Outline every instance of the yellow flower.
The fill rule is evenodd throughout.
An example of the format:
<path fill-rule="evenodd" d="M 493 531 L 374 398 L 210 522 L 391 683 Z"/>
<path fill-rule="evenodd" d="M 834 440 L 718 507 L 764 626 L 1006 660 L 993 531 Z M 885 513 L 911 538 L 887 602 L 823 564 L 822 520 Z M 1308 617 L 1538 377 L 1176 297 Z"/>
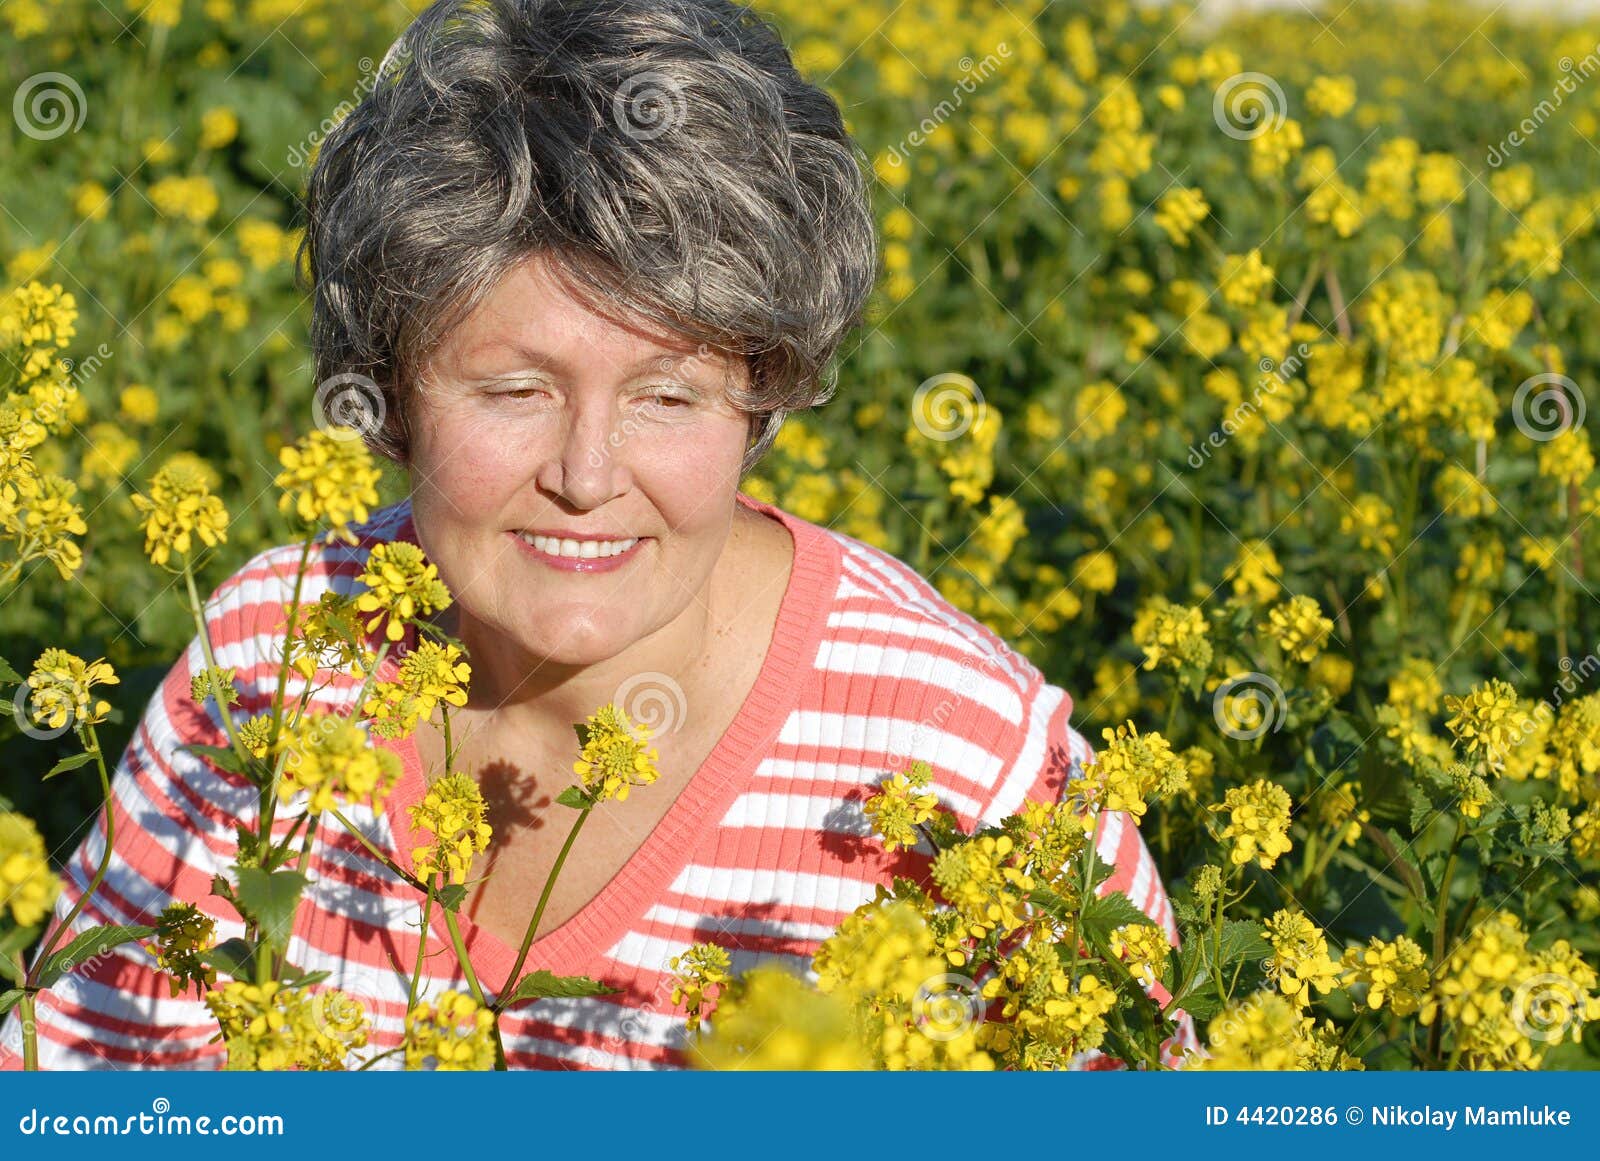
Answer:
<path fill-rule="evenodd" d="M 1153 218 L 1157 226 L 1164 230 L 1177 246 L 1187 246 L 1190 233 L 1210 213 L 1210 207 L 1199 187 L 1186 188 L 1174 187 L 1159 199 Z"/>
<path fill-rule="evenodd" d="M 381 736 L 391 738 L 411 734 L 419 720 L 428 718 L 441 702 L 458 707 L 467 704 L 466 684 L 470 678 L 470 666 L 462 660 L 460 647 L 427 640 L 401 660 L 397 681 L 375 683 L 362 711 L 374 719 L 373 730 Z"/>
<path fill-rule="evenodd" d="M 205 468 L 187 459 L 173 457 L 152 477 L 149 497 L 137 493 L 130 498 L 136 509 L 144 514 L 145 551 L 155 565 L 164 566 L 173 554 L 187 555 L 196 536 L 208 547 L 226 541 L 229 518 L 221 500 L 211 494 Z"/>
<path fill-rule="evenodd" d="M 584 790 L 595 803 L 609 799 L 626 800 L 632 786 L 652 784 L 660 775 L 654 763 L 659 759 L 658 751 L 645 745 L 650 736 L 648 728 L 631 724 L 625 713 L 613 704 L 607 704 L 588 717 L 587 722 L 576 727 L 582 748 L 574 767 Z M 633 736 L 636 727 L 640 736 Z"/>
<path fill-rule="evenodd" d="M 429 787 L 421 802 L 407 809 L 413 829 L 431 832 L 435 841 L 413 848 L 413 860 L 416 874 L 425 881 L 431 881 L 434 875 L 443 870 L 451 884 L 463 884 L 468 877 L 473 859 L 487 849 L 493 830 L 486 821 L 487 805 L 477 784 L 469 774 L 459 771 L 435 780 Z"/>
<path fill-rule="evenodd" d="M 1363 983 L 1366 987 L 1366 1004 L 1374 1011 L 1387 1005 L 1396 1015 L 1405 1016 L 1418 1012 L 1429 985 L 1426 957 L 1421 947 L 1408 937 L 1401 935 L 1390 941 L 1374 937 L 1366 945 L 1352 944 L 1345 948 L 1340 960 L 1345 970 L 1344 987 Z"/>
<path fill-rule="evenodd" d="M 1286 790 L 1266 779 L 1259 779 L 1246 786 L 1229 788 L 1222 803 L 1209 806 L 1212 812 L 1227 811 L 1230 820 L 1221 837 L 1225 841 L 1231 840 L 1230 861 L 1240 866 L 1254 859 L 1264 869 L 1271 869 L 1278 857 L 1289 852 L 1292 847 L 1288 835 L 1292 802 Z"/>
<path fill-rule="evenodd" d="M 420 1001 L 405 1017 L 404 1052 L 407 1070 L 431 1069 L 441 1071 L 487 1071 L 495 1066 L 494 1012 L 480 1005 L 469 995 L 449 990 L 440 996 L 436 1005 Z"/>
<path fill-rule="evenodd" d="M 403 540 L 377 545 L 370 553 L 364 569 L 358 578 L 368 589 L 357 597 L 356 606 L 359 612 L 373 614 L 366 624 L 367 633 L 374 632 L 380 624 L 385 624 L 385 635 L 390 642 L 404 638 L 404 622 L 420 615 L 425 616 L 450 606 L 451 598 L 443 582 L 439 580 L 436 566 L 426 561 L 420 547 Z"/>
<path fill-rule="evenodd" d="M 1518 741 L 1518 700 L 1514 687 L 1501 679 L 1493 678 L 1472 688 L 1466 696 L 1461 698 L 1447 695 L 1444 700 L 1446 711 L 1454 715 L 1446 724 L 1453 736 L 1466 747 L 1469 757 L 1483 759 L 1491 772 L 1496 772 Z"/>
<path fill-rule="evenodd" d="M 1260 300 L 1261 293 L 1272 285 L 1274 270 L 1262 260 L 1259 248 L 1254 248 L 1241 255 L 1224 255 L 1221 261 L 1218 282 L 1221 295 L 1229 305 L 1239 308 L 1252 306 Z"/>
<path fill-rule="evenodd" d="M 853 1025 L 850 1007 L 845 998 L 823 994 L 781 967 L 764 965 L 752 969 L 720 997 L 710 1032 L 690 1045 L 690 1061 L 698 1068 L 716 1070 L 864 1070 L 873 1066 L 872 1058 Z"/>
<path fill-rule="evenodd" d="M 233 980 L 207 994 L 204 1001 L 218 1021 L 228 1052 L 229 1070 L 344 1070 L 351 1051 L 367 1044 L 368 1032 L 365 1010 L 357 1000 L 333 988 L 314 993 L 304 988 L 287 988 L 274 979 L 261 984 Z"/>
<path fill-rule="evenodd" d="M 892 852 L 900 847 L 912 847 L 919 841 L 918 826 L 930 820 L 938 806 L 937 795 L 923 792 L 931 780 L 931 769 L 926 762 L 917 759 L 906 773 L 896 773 L 892 779 L 882 784 L 880 793 L 867 799 L 863 809 L 872 823 L 874 832 L 883 838 L 885 849 Z"/>
<path fill-rule="evenodd" d="M 1328 993 L 1338 981 L 1338 965 L 1330 960 L 1324 933 L 1302 913 L 1284 908 L 1276 912 L 1264 925 L 1266 937 L 1274 952 L 1267 965 L 1267 975 L 1297 1007 L 1304 1007 L 1310 1002 L 1313 986 L 1318 992 Z"/>
<path fill-rule="evenodd" d="M 219 149 L 233 141 L 237 135 L 239 127 L 238 117 L 231 108 L 223 107 L 216 107 L 206 110 L 201 117 L 199 144 L 201 149 Z"/>
<path fill-rule="evenodd" d="M 110 703 L 91 696 L 90 690 L 97 685 L 119 684 L 120 679 L 103 659 L 90 662 L 59 648 L 48 648 L 41 654 L 27 680 L 30 691 L 31 708 L 35 722 L 53 730 L 59 730 L 68 724 L 69 716 L 74 729 L 103 722 L 110 711 Z"/>
<path fill-rule="evenodd" d="M 197 996 L 201 996 L 215 985 L 217 972 L 202 959 L 202 954 L 215 946 L 215 922 L 191 903 L 175 902 L 163 909 L 158 919 L 154 941 L 150 948 L 161 970 L 169 975 L 170 996 L 177 997 L 187 983 L 195 986 Z"/>
<path fill-rule="evenodd" d="M 1192 667 L 1204 670 L 1212 660 L 1212 649 L 1207 634 L 1207 621 L 1200 608 L 1176 605 L 1158 594 L 1147 603 L 1136 618 L 1132 631 L 1132 639 L 1145 653 L 1144 669 L 1151 670 L 1159 667 L 1179 670 Z"/>
<path fill-rule="evenodd" d="M 675 974 L 671 998 L 672 1004 L 684 1006 L 687 1014 L 686 1026 L 690 1032 L 699 1030 L 704 1004 L 713 990 L 720 992 L 730 981 L 730 958 L 725 949 L 713 943 L 703 942 L 692 945 L 682 955 L 672 957 L 668 964 Z"/>
<path fill-rule="evenodd" d="M 1312 661 L 1318 654 L 1331 633 L 1334 623 L 1323 615 L 1320 604 L 1312 597 L 1300 595 L 1272 607 L 1268 612 L 1268 620 L 1258 627 L 1268 634 L 1289 657 L 1304 663 Z"/>
<path fill-rule="evenodd" d="M 284 469 L 273 482 L 285 492 L 279 499 L 279 511 L 292 512 L 307 525 L 332 524 L 347 543 L 356 543 L 346 524 L 367 520 L 370 506 L 378 504 L 377 483 L 381 475 L 364 443 L 350 429 L 335 429 L 346 434 L 332 434 L 320 430 L 312 431 L 294 445 L 283 447 L 278 454 Z"/>
<path fill-rule="evenodd" d="M 159 399 L 155 391 L 141 384 L 129 384 L 120 391 L 119 400 L 120 413 L 123 418 L 135 423 L 146 425 L 153 423 L 159 415 Z"/>
<path fill-rule="evenodd" d="M 328 713 L 302 713 L 279 743 L 287 752 L 279 785 L 279 799 L 287 802 L 302 790 L 310 792 L 307 810 L 314 814 L 336 807 L 335 795 L 343 795 L 356 802 L 368 802 L 376 812 L 401 772 L 399 755 L 373 746 L 360 726 L 350 717 Z"/>
<path fill-rule="evenodd" d="M 1311 112 L 1318 115 L 1336 118 L 1344 116 L 1354 105 L 1356 100 L 1356 86 L 1352 77 L 1343 76 L 1317 76 L 1306 91 L 1306 105 Z"/>
<path fill-rule="evenodd" d="M 1084 778 L 1075 786 L 1088 808 L 1128 812 L 1136 820 L 1142 820 L 1150 796 L 1166 798 L 1183 790 L 1188 784 L 1187 768 L 1182 758 L 1172 751 L 1170 743 L 1159 733 L 1150 732 L 1141 736 L 1132 721 L 1101 731 L 1105 745 L 1085 767 Z"/>
<path fill-rule="evenodd" d="M 49 864 L 43 839 L 31 819 L 18 813 L 0 810 L 0 915 L 8 910 L 19 927 L 30 928 L 42 922 L 49 913 L 60 890 L 60 882 Z"/>

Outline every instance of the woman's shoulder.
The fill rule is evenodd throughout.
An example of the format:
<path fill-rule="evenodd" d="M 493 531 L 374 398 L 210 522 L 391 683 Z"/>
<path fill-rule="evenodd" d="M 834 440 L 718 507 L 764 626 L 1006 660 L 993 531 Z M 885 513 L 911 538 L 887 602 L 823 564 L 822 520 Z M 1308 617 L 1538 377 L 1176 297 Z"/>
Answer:
<path fill-rule="evenodd" d="M 823 626 L 815 658 L 817 682 L 812 695 L 820 706 L 862 707 L 861 723 L 838 719 L 852 716 L 825 709 L 814 730 L 827 734 L 829 726 L 866 737 L 886 731 L 885 743 L 895 760 L 927 760 L 935 771 L 935 785 L 955 792 L 955 801 L 971 805 L 970 815 L 996 820 L 1028 798 L 1054 794 L 1093 757 L 1093 749 L 1071 723 L 1073 700 L 1065 688 L 1047 680 L 1039 668 L 985 624 L 955 606 L 910 565 L 884 549 L 765 504 L 758 505 L 778 515 L 815 553 L 837 555 L 836 580 L 824 597 Z"/>
<path fill-rule="evenodd" d="M 298 598 L 301 604 L 315 603 L 326 592 L 350 595 L 365 588 L 359 578 L 374 547 L 395 540 L 414 541 L 410 498 L 405 498 L 370 512 L 366 520 L 348 526 L 349 539 L 323 537 L 271 546 L 254 554 L 214 588 L 205 605 L 207 627 L 220 664 L 247 670 L 275 657 L 274 644 L 281 642 L 288 629 L 288 607 Z M 306 564 L 304 578 L 295 589 L 303 556 Z"/>

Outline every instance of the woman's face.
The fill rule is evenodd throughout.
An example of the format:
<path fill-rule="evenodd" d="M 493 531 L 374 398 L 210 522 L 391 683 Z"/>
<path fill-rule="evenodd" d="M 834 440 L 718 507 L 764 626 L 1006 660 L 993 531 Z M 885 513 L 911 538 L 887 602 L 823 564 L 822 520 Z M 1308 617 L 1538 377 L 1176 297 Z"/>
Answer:
<path fill-rule="evenodd" d="M 669 624 L 704 593 L 731 529 L 740 466 L 750 432 L 748 415 L 727 402 L 724 379 L 731 371 L 742 384 L 746 369 L 671 338 L 625 328 L 591 312 L 566 292 L 537 255 L 518 267 L 441 345 L 412 399 L 410 469 L 414 518 L 419 542 L 448 585 L 463 616 L 487 631 L 483 636 L 559 664 L 582 666 L 605 660 Z M 636 541 L 618 556 L 572 560 L 568 539 L 602 538 L 605 553 Z"/>

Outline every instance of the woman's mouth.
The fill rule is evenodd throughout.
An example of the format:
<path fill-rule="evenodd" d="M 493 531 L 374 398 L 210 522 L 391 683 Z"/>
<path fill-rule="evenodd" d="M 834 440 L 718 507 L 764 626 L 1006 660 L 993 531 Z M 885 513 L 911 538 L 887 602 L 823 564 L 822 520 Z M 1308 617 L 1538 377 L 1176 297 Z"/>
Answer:
<path fill-rule="evenodd" d="M 640 546 L 650 538 L 634 538 L 612 541 L 562 539 L 527 533 L 509 532 L 525 552 L 533 558 L 553 568 L 582 573 L 611 571 L 623 567 L 638 554 Z"/>

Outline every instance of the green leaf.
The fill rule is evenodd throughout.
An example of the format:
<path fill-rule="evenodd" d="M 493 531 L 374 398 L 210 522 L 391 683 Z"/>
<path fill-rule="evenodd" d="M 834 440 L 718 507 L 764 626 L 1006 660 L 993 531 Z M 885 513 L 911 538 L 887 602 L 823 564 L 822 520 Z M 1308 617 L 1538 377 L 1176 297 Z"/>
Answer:
<path fill-rule="evenodd" d="M 464 884 L 447 884 L 435 892 L 435 900 L 450 913 L 456 913 L 465 899 L 469 888 Z"/>
<path fill-rule="evenodd" d="M 17 927 L 0 934 L 0 963 L 9 967 L 14 956 L 31 945 L 42 931 L 42 924 L 28 927 Z"/>
<path fill-rule="evenodd" d="M 95 751 L 87 751 L 66 758 L 55 764 L 43 777 L 41 781 L 49 779 L 87 764 L 95 759 Z"/>
<path fill-rule="evenodd" d="M 85 962 L 96 958 L 123 944 L 146 938 L 154 934 L 156 929 L 151 926 L 106 925 L 93 928 L 80 934 L 64 947 L 52 954 L 39 970 L 38 983 L 40 987 L 50 987 L 60 978 Z"/>
<path fill-rule="evenodd" d="M 23 989 L 17 988 L 0 993 L 0 1017 L 2 1017 L 27 994 Z"/>
<path fill-rule="evenodd" d="M 594 803 L 588 792 L 577 786 L 569 786 L 558 795 L 556 801 L 561 804 L 572 808 L 582 810 L 591 807 Z"/>
<path fill-rule="evenodd" d="M 540 969 L 522 978 L 513 991 L 508 1004 L 543 998 L 565 998 L 594 996 L 618 993 L 621 989 L 609 986 L 584 976 L 558 976 L 545 969 Z"/>
<path fill-rule="evenodd" d="M 1217 966 L 1219 971 L 1245 961 L 1264 958 L 1271 953 L 1271 948 L 1263 934 L 1263 928 L 1260 923 L 1248 920 L 1224 920 L 1221 931 L 1221 964 Z"/>
<path fill-rule="evenodd" d="M 255 977 L 255 949 L 243 938 L 231 938 L 200 954 L 202 960 L 214 968 L 231 976 L 236 980 L 253 981 Z"/>
<path fill-rule="evenodd" d="M 1412 834 L 1418 834 L 1435 812 L 1430 798 L 1415 782 L 1409 787 L 1408 794 L 1411 809 L 1409 823 Z"/>
<path fill-rule="evenodd" d="M 265 940 L 280 949 L 287 947 L 301 896 L 309 881 L 306 875 L 296 870 L 267 871 L 260 868 L 245 867 L 238 870 L 237 900 L 248 916 L 260 924 Z"/>
<path fill-rule="evenodd" d="M 1083 937 L 1099 947 L 1103 947 L 1114 930 L 1125 925 L 1152 924 L 1150 917 L 1132 903 L 1124 893 L 1117 891 L 1104 896 L 1091 896 L 1083 906 L 1082 925 Z"/>
<path fill-rule="evenodd" d="M 286 965 L 281 980 L 282 986 L 299 988 L 322 982 L 330 977 L 331 972 L 327 970 L 306 971 L 296 968 L 291 965 Z"/>
<path fill-rule="evenodd" d="M 186 751 L 205 759 L 222 772 L 238 775 L 256 781 L 255 775 L 245 762 L 243 758 L 230 747 L 206 745 L 194 743 L 181 745 L 175 748 L 181 751 Z"/>
<path fill-rule="evenodd" d="M 21 683 L 24 679 L 4 658 L 0 656 L 0 682 L 14 684 Z"/>

